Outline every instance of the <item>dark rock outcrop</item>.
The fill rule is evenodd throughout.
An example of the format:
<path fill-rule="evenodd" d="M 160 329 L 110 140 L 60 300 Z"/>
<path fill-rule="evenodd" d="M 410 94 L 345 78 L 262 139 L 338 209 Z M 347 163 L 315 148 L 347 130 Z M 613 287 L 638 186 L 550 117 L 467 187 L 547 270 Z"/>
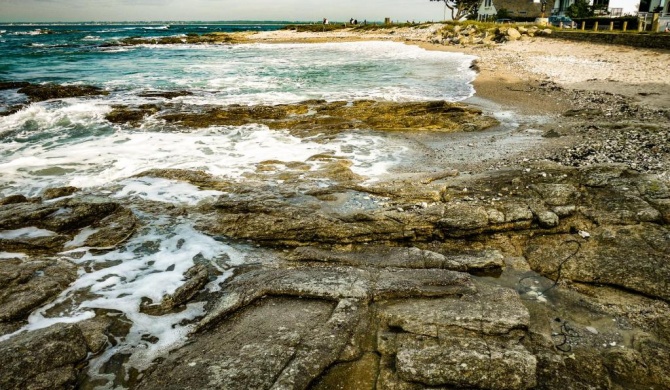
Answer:
<path fill-rule="evenodd" d="M 66 186 L 68 187 L 49 188 L 45 190 L 42 194 L 42 198 L 46 200 L 50 200 L 62 197 L 69 196 L 80 190 L 78 188 L 70 186 Z"/>
<path fill-rule="evenodd" d="M 480 110 L 455 103 L 440 101 L 433 102 L 401 103 L 360 100 L 350 104 L 344 101 L 328 102 L 319 100 L 292 104 L 269 106 L 244 106 L 236 105 L 206 108 L 200 112 L 181 112 L 177 109 L 168 107 L 156 116 L 168 123 L 189 127 L 198 128 L 213 126 L 239 126 L 247 124 L 263 124 L 273 129 L 287 129 L 295 136 L 311 136 L 323 133 L 334 134 L 355 129 L 366 129 L 390 131 L 399 130 L 432 131 L 448 132 L 484 130 L 498 124 L 497 120 L 482 114 Z M 106 116 L 110 122 L 135 124 L 146 116 L 156 114 L 161 106 L 148 105 L 136 107 L 117 107 Z"/>
<path fill-rule="evenodd" d="M 122 39 L 116 42 L 111 42 L 102 44 L 101 47 L 130 46 L 151 44 L 156 45 L 190 44 L 230 44 L 241 43 L 246 40 L 240 35 L 234 35 L 222 33 L 208 33 L 203 35 L 195 34 L 188 34 L 184 37 L 178 36 L 159 37 L 153 38 L 131 37 Z"/>
<path fill-rule="evenodd" d="M 26 82 L 18 82 L 2 81 L 4 82 L 0 82 L 0 90 L 4 90 L 17 89 L 26 87 L 30 85 L 30 83 Z"/>
<path fill-rule="evenodd" d="M 18 92 L 27 95 L 32 101 L 36 102 L 48 100 L 88 96 L 108 95 L 110 93 L 98 87 L 87 85 L 68 85 L 46 84 L 30 84 L 19 89 Z"/>
<path fill-rule="evenodd" d="M 7 326 L 13 323 L 19 323 L 27 318 L 31 311 L 53 299 L 71 283 L 77 278 L 77 266 L 65 260 L 29 260 L 11 259 L 0 261 L 0 322 Z"/>
<path fill-rule="evenodd" d="M 71 240 L 84 228 L 97 229 L 79 245 L 93 247 L 108 247 L 113 246 L 126 239 L 133 233 L 138 222 L 131 211 L 115 202 L 104 199 L 92 199 L 85 201 L 78 199 L 64 199 L 48 203 L 32 202 L 13 203 L 0 206 L 0 230 L 9 231 L 17 231 L 21 229 L 42 229 L 43 231 L 35 235 L 19 233 L 5 237 L 0 236 L 0 244 L 4 250 L 25 252 L 31 254 L 54 254 L 62 250 L 64 245 Z"/>
<path fill-rule="evenodd" d="M 64 389 L 71 388 L 75 383 L 79 369 L 77 365 L 87 357 L 88 349 L 85 338 L 77 325 L 58 324 L 48 328 L 22 334 L 6 341 L 0 342 L 0 387 L 4 389 Z"/>
<path fill-rule="evenodd" d="M 194 95 L 189 91 L 147 91 L 137 95 L 141 97 L 154 98 L 159 98 L 172 99 L 177 97 L 188 96 Z"/>

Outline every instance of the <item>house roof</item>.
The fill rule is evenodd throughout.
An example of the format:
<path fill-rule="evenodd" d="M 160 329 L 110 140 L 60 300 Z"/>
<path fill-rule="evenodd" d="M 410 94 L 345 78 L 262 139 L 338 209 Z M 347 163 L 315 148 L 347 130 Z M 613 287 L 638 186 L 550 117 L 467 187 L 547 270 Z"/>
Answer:
<path fill-rule="evenodd" d="M 533 0 L 493 0 L 493 4 L 497 10 L 506 9 L 511 16 L 518 16 L 539 17 L 541 13 L 542 4 L 533 2 Z M 548 0 L 545 9 L 545 15 L 549 15 L 553 6 L 554 0 Z"/>

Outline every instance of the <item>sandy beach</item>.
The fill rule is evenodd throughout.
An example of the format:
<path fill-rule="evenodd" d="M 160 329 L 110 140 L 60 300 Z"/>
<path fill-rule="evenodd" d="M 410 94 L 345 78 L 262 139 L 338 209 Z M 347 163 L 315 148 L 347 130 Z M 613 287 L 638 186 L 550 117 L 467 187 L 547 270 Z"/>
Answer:
<path fill-rule="evenodd" d="M 374 40 L 394 40 L 418 45 L 428 50 L 436 50 L 460 52 L 477 56 L 479 72 L 475 85 L 478 96 L 525 110 L 554 112 L 565 107 L 558 102 L 535 99 L 532 92 L 534 83 L 549 81 L 556 83 L 565 88 L 600 91 L 621 94 L 632 98 L 641 104 L 667 108 L 670 101 L 670 84 L 665 70 L 670 62 L 670 51 L 636 48 L 617 45 L 604 45 L 569 41 L 544 37 L 535 37 L 492 46 L 478 45 L 465 46 L 432 44 L 436 33 L 444 26 L 440 24 L 434 24 L 427 28 L 418 29 L 405 27 L 388 30 L 364 31 L 343 30 L 321 33 L 281 30 L 248 35 L 249 40 L 260 42 L 334 42 L 341 41 Z"/>
<path fill-rule="evenodd" d="M 438 43 L 440 32 L 445 26 L 440 23 L 416 28 L 403 27 L 366 31 L 347 29 L 330 32 L 301 32 L 286 30 L 249 34 L 244 37 L 252 42 L 271 43 L 306 43 L 387 40 L 419 46 L 423 49 L 463 53 L 478 57 L 473 64 L 478 73 L 473 83 L 475 95 L 464 102 L 481 108 L 490 115 L 509 111 L 515 114 L 514 130 L 501 133 L 483 133 L 478 137 L 471 134 L 449 136 L 450 151 L 456 152 L 469 147 L 469 152 L 464 155 L 454 153 L 440 162 L 467 171 L 483 171 L 508 167 L 522 166 L 530 161 L 550 159 L 564 164 L 578 166 L 584 162 L 579 152 L 574 156 L 573 150 L 581 148 L 599 148 L 616 138 L 625 137 L 625 132 L 611 129 L 609 125 L 593 133 L 586 130 L 595 120 L 618 121 L 637 129 L 636 125 L 645 115 L 624 113 L 633 110 L 646 110 L 660 116 L 662 122 L 666 121 L 664 112 L 670 105 L 670 84 L 664 70 L 670 62 L 670 51 L 578 42 L 543 36 L 527 37 L 499 44 L 475 45 L 453 45 Z M 594 159 L 600 162 L 622 162 L 629 158 L 643 160 L 650 158 L 638 146 L 625 153 L 603 152 L 604 156 Z M 661 156 L 662 163 L 653 172 L 667 176 L 669 167 L 667 158 Z M 587 109 L 596 115 L 563 114 Z M 652 137 L 656 143 L 662 136 L 645 134 L 641 137 Z M 536 137 L 551 131 L 558 137 Z M 642 161 L 633 162 L 635 166 L 645 165 Z"/>

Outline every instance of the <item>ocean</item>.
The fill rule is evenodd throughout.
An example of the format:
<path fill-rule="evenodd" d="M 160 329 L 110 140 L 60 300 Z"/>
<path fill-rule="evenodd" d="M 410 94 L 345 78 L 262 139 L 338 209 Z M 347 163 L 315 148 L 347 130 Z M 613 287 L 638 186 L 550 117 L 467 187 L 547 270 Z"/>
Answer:
<path fill-rule="evenodd" d="M 204 190 L 187 183 L 138 175 L 148 170 L 165 168 L 201 171 L 231 180 L 243 180 L 262 160 L 307 161 L 312 156 L 326 153 L 352 161 L 352 171 L 371 182 L 386 177 L 410 150 L 392 136 L 371 132 L 343 133 L 324 143 L 260 125 L 216 126 L 202 129 L 176 128 L 150 116 L 135 124 L 112 124 L 104 118 L 116 105 L 138 105 L 165 102 L 165 98 L 137 96 L 148 91 L 187 91 L 192 94 L 174 98 L 169 102 L 194 110 L 212 106 L 298 103 L 310 99 L 348 102 L 365 99 L 403 102 L 433 100 L 461 101 L 473 95 L 474 71 L 468 69 L 474 57 L 456 53 L 434 52 L 396 42 L 355 42 L 304 44 L 190 44 L 119 46 L 114 43 L 129 37 L 181 37 L 195 33 L 276 30 L 283 24 L 120 24 L 0 25 L 0 81 L 93 85 L 110 92 L 105 96 L 59 99 L 30 104 L 16 89 L 0 90 L 0 197 L 12 195 L 38 196 L 48 187 L 77 186 L 85 196 L 104 196 L 129 205 L 143 225 L 122 247 L 107 251 L 93 251 L 81 245 L 95 230 L 84 228 L 58 255 L 81 266 L 79 278 L 53 302 L 33 312 L 21 332 L 42 328 L 57 322 L 75 322 L 94 317 L 96 310 L 117 310 L 131 325 L 129 333 L 90 363 L 89 374 L 98 388 L 123 387 L 124 379 L 104 368 L 116 355 L 126 356 L 129 365 L 141 371 L 151 360 L 178 344 L 190 330 L 189 321 L 204 315 L 204 303 L 191 303 L 182 311 L 157 318 L 139 311 L 143 299 L 158 302 L 184 284 L 184 275 L 197 258 L 211 260 L 225 258 L 229 267 L 205 287 L 214 293 L 236 267 L 247 262 L 253 248 L 199 232 L 188 216 L 158 215 L 132 206 L 135 199 L 187 208 L 226 194 L 220 191 Z M 53 233 L 37 227 L 0 232 L 0 237 L 44 237 Z M 0 259 L 28 257 L 22 253 L 7 253 L 0 248 Z M 17 112 L 7 114 L 16 105 L 25 105 Z"/>

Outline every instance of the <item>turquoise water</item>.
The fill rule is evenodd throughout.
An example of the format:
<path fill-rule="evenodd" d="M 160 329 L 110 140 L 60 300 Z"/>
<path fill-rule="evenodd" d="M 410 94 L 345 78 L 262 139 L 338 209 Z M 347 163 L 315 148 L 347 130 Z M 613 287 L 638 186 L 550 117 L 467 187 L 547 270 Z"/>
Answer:
<path fill-rule="evenodd" d="M 281 28 L 276 24 L 230 25 L 198 25 L 118 25 L 0 26 L 0 81 L 25 81 L 33 83 L 86 84 L 100 87 L 110 92 L 107 96 L 64 99 L 28 104 L 25 96 L 12 89 L 0 92 L 0 195 L 22 194 L 35 196 L 48 186 L 73 185 L 81 188 L 104 186 L 151 168 L 201 169 L 216 175 L 236 178 L 253 169 L 255 163 L 267 159 L 307 158 L 316 153 L 331 153 L 352 159 L 354 172 L 373 180 L 400 158 L 398 148 L 389 144 L 384 137 L 343 135 L 327 145 L 296 139 L 280 131 L 271 131 L 263 126 L 221 127 L 200 130 L 184 129 L 167 135 L 165 125 L 151 116 L 137 126 L 113 125 L 104 119 L 114 106 L 169 102 L 162 98 L 144 98 L 137 95 L 149 91 L 188 91 L 193 94 L 168 101 L 187 111 L 213 105 L 294 103 L 309 99 L 344 100 L 368 99 L 398 101 L 439 100 L 460 101 L 472 95 L 474 72 L 469 69 L 473 57 L 455 53 L 433 52 L 396 42 L 363 42 L 308 44 L 280 44 L 142 45 L 130 47 L 115 45 L 119 40 L 134 36 L 148 37 L 183 36 L 190 33 L 271 30 Z M 20 104 L 27 104 L 19 111 L 8 116 L 1 113 Z"/>
<path fill-rule="evenodd" d="M 351 99 L 368 97 L 395 100 L 437 99 L 460 100 L 472 93 L 467 74 L 459 62 L 446 62 L 444 53 L 427 53 L 415 48 L 398 49 L 398 44 L 380 43 L 305 45 L 197 45 L 120 47 L 108 46 L 122 39 L 135 36 L 142 37 L 184 36 L 191 33 L 222 32 L 250 29 L 255 31 L 278 29 L 280 25 L 240 25 L 84 26 L 69 25 L 65 26 L 0 26 L 0 80 L 9 81 L 47 82 L 96 85 L 114 92 L 127 92 L 139 89 L 158 89 L 162 90 L 185 89 L 198 92 L 201 97 L 210 98 L 199 103 L 269 103 L 290 102 L 308 98 Z"/>

